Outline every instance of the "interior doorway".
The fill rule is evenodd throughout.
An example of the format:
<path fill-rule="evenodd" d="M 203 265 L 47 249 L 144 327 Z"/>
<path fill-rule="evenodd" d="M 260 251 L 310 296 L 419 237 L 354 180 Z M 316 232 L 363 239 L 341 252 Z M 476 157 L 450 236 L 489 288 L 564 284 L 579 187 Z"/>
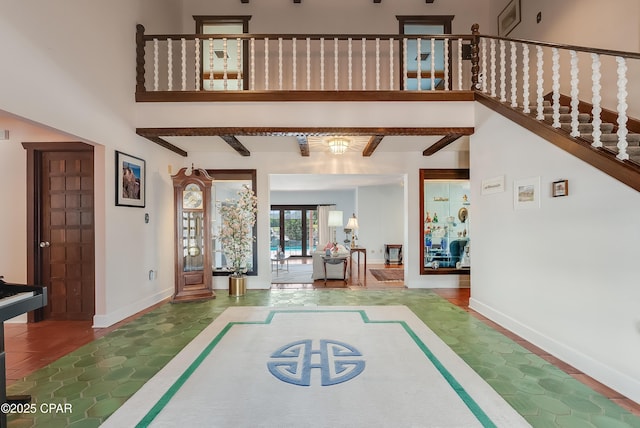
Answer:
<path fill-rule="evenodd" d="M 92 146 L 82 143 L 22 143 L 27 152 L 27 214 L 28 218 L 27 245 L 27 276 L 30 284 L 46 286 L 48 290 L 48 304 L 29 316 L 29 321 L 50 320 L 92 320 L 95 313 L 95 258 L 94 205 L 94 154 Z"/>

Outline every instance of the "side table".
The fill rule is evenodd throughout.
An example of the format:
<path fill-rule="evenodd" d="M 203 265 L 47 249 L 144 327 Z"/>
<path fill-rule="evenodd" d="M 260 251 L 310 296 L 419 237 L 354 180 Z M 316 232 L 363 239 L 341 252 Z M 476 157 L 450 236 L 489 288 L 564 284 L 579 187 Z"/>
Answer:
<path fill-rule="evenodd" d="M 327 264 L 338 264 L 343 263 L 343 279 L 346 285 L 347 281 L 346 275 L 347 265 L 347 260 L 350 259 L 350 256 L 322 256 L 324 271 L 324 282 L 326 285 L 327 279 L 327 267 L 326 269 Z"/>
<path fill-rule="evenodd" d="M 353 272 L 352 268 L 353 254 L 356 253 L 358 254 L 358 276 L 360 272 L 360 262 L 361 254 L 364 254 L 364 273 L 366 277 L 367 254 L 366 249 L 367 248 L 358 247 L 354 247 L 350 249 L 350 256 L 351 254 L 350 263 L 350 272 Z"/>

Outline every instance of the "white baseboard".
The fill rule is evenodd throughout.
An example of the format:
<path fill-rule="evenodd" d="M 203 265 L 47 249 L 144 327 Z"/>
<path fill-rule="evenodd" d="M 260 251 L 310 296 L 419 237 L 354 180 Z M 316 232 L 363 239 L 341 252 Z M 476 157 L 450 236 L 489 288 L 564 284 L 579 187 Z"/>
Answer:
<path fill-rule="evenodd" d="M 93 319 L 93 328 L 103 328 L 108 327 L 149 307 L 173 295 L 174 289 L 171 288 L 147 297 L 141 300 L 137 301 L 110 313 L 102 315 L 95 315 Z"/>
<path fill-rule="evenodd" d="M 612 367 L 608 366 L 573 348 L 569 347 L 553 338 L 536 331 L 499 311 L 470 297 L 469 307 L 479 313 L 561 360 L 574 367 L 603 384 L 637 403 L 640 403 L 640 381 L 634 379 Z"/>

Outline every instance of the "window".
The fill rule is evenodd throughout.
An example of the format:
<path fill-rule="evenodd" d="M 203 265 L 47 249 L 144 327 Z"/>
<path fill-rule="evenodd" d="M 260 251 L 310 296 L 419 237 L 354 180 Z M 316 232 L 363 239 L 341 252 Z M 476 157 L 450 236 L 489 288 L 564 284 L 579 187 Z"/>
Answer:
<path fill-rule="evenodd" d="M 435 89 L 444 89 L 444 80 L 445 60 L 450 62 L 450 58 L 444 59 L 444 40 L 435 40 L 435 51 L 431 53 L 431 40 L 427 38 L 421 39 L 420 52 L 418 52 L 417 40 L 407 40 L 407 82 L 404 88 L 404 82 L 400 83 L 404 90 L 418 90 L 418 61 L 420 61 L 421 75 L 420 85 L 422 90 L 431 90 L 431 69 L 432 55 L 435 59 Z M 401 35 L 422 34 L 451 34 L 451 22 L 454 16 L 397 16 L 400 27 L 399 31 Z M 404 74 L 404 54 L 402 50 L 400 64 L 402 77 Z"/>
<path fill-rule="evenodd" d="M 242 41 L 238 43 L 237 39 L 228 38 L 225 45 L 225 40 L 213 37 L 213 35 L 229 34 L 242 34 L 248 32 L 248 26 L 249 16 L 194 16 L 196 23 L 196 34 L 212 34 L 213 44 L 207 39 L 201 41 L 201 87 L 205 90 L 239 90 L 246 89 L 247 59 L 247 41 Z"/>

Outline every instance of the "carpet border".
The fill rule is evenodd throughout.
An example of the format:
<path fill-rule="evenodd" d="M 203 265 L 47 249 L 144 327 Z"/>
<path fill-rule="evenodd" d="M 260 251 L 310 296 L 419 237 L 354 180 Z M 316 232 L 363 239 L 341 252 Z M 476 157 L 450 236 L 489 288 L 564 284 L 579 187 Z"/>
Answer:
<path fill-rule="evenodd" d="M 371 320 L 364 309 L 271 309 L 264 321 L 230 321 L 222 329 L 200 353 L 189 366 L 168 389 L 140 421 L 136 424 L 136 428 L 148 427 L 184 384 L 198 368 L 227 333 L 236 325 L 269 325 L 277 314 L 286 313 L 358 313 L 365 324 L 396 324 L 400 325 L 452 388 L 483 427 L 496 427 L 496 425 L 441 362 L 411 328 L 406 321 L 394 320 Z"/>

